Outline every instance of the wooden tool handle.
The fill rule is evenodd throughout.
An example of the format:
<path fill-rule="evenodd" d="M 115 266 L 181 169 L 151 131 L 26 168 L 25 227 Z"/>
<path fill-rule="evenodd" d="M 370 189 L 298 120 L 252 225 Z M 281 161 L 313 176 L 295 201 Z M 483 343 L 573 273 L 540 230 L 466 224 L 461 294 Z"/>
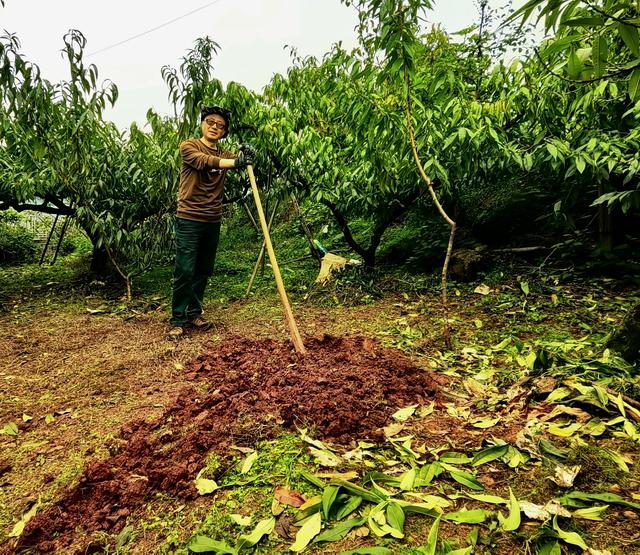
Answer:
<path fill-rule="evenodd" d="M 264 236 L 264 239 L 272 268 L 273 270 L 280 299 L 283 305 L 289 328 L 293 344 L 297 352 L 304 355 L 306 352 L 289 303 L 270 238 L 269 230 L 261 202 L 254 174 L 252 165 L 248 165 L 246 169 L 248 173 L 257 210 Z"/>

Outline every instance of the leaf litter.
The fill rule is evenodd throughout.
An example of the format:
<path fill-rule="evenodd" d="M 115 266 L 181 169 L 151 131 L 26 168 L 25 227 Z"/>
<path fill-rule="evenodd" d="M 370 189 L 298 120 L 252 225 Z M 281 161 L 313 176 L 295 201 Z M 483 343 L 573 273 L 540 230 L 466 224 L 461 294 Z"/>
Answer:
<path fill-rule="evenodd" d="M 118 533 L 124 528 L 128 517 L 156 492 L 168 493 L 186 499 L 194 499 L 200 490 L 207 493 L 217 488 L 217 482 L 199 475 L 211 450 L 225 455 L 232 446 L 252 447 L 258 440 L 276 436 L 282 428 L 295 429 L 307 425 L 320 437 L 345 444 L 357 438 L 383 439 L 383 426 L 391 423 L 394 412 L 412 404 L 425 405 L 436 396 L 437 386 L 427 373 L 396 349 L 382 347 L 368 338 L 338 338 L 327 336 L 306 342 L 310 355 L 301 359 L 286 342 L 233 338 L 220 343 L 213 352 L 199 356 L 185 366 L 186 375 L 195 382 L 194 387 L 184 389 L 161 416 L 151 421 L 136 420 L 124 425 L 111 448 L 116 454 L 104 460 L 89 461 L 77 485 L 68 490 L 55 504 L 32 518 L 26 525 L 17 547 L 21 549 L 33 548 L 41 552 L 59 551 L 72 542 L 77 527 L 90 534 L 99 531 Z M 242 465 L 248 470 L 256 456 L 249 454 Z M 300 537 L 297 546 L 302 546 L 306 538 Z M 320 445 L 318 451 L 331 452 Z"/>

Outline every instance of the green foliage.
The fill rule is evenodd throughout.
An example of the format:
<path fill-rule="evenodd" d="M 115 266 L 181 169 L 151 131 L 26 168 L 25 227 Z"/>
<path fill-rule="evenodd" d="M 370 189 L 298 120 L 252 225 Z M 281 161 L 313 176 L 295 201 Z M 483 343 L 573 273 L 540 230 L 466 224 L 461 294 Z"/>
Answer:
<path fill-rule="evenodd" d="M 18 264 L 32 262 L 36 260 L 38 253 L 38 246 L 35 240 L 34 234 L 22 224 L 22 220 L 17 214 L 0 218 L 0 264 Z"/>
<path fill-rule="evenodd" d="M 568 176 L 586 172 L 600 182 L 606 182 L 609 186 L 600 190 L 593 205 L 620 206 L 625 213 L 640 206 L 640 192 L 637 187 L 638 159 L 638 142 L 637 127 L 640 74 L 640 41 L 638 31 L 640 13 L 636 4 L 622 0 L 601 0 L 591 3 L 562 0 L 530 0 L 510 18 L 525 21 L 537 13 L 537 21 L 544 21 L 545 30 L 556 32 L 541 47 L 538 57 L 544 71 L 554 78 L 539 81 L 563 93 L 553 95 L 566 106 L 559 114 L 559 121 L 566 123 L 565 135 L 558 133 L 553 141 L 546 145 L 554 166 L 564 165 Z M 547 92 L 543 98 L 548 99 L 551 95 Z"/>

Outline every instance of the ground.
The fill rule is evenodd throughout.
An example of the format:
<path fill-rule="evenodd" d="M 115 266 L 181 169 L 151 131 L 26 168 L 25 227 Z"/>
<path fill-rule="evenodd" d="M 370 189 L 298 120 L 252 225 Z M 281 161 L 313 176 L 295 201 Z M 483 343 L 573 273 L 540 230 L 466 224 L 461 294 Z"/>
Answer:
<path fill-rule="evenodd" d="M 267 553 L 287 552 L 299 535 L 317 536 L 314 526 L 335 530 L 331 541 L 311 544 L 306 551 L 335 553 L 377 546 L 381 553 L 426 553 L 449 552 L 475 545 L 473 553 L 583 552 L 640 553 L 637 399 L 640 388 L 632 367 L 604 349 L 604 340 L 638 297 L 637 278 L 587 278 L 522 268 L 480 277 L 477 283 L 449 287 L 449 347 L 443 338 L 443 316 L 437 287 L 423 283 L 370 296 L 337 288 L 331 293 L 294 291 L 293 309 L 309 354 L 302 358 L 294 353 L 276 293 L 267 289 L 246 300 L 210 296 L 205 310 L 216 326 L 211 332 L 191 332 L 177 342 L 168 338 L 166 295 L 142 291 L 131 305 L 98 282 L 89 283 L 75 272 L 22 281 L 16 272 L 1 274 L 5 282 L 0 319 L 0 380 L 2 384 L 0 451 L 0 553 L 27 552 L 84 553 L 187 553 L 189 548 L 232 553 L 230 546 Z M 534 515 L 543 506 L 559 515 Z"/>

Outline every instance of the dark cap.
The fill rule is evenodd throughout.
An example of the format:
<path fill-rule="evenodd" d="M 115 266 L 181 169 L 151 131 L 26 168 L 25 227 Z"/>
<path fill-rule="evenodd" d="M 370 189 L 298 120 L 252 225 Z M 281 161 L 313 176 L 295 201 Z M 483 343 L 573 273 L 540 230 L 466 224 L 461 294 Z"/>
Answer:
<path fill-rule="evenodd" d="M 212 115 L 218 115 L 222 117 L 225 121 L 226 126 L 225 131 L 222 137 L 224 138 L 228 133 L 230 128 L 231 120 L 231 112 L 223 107 L 217 106 L 206 106 L 201 108 L 201 122 L 203 122 L 207 116 Z"/>

